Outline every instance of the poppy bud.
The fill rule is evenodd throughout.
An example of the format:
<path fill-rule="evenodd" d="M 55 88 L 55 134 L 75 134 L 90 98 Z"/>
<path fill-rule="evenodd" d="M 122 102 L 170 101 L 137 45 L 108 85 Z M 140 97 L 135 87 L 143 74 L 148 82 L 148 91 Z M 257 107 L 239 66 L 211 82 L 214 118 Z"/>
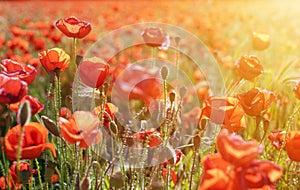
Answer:
<path fill-rule="evenodd" d="M 23 102 L 22 102 L 19 108 L 17 116 L 17 120 L 18 124 L 21 124 L 19 125 L 23 126 L 30 122 L 31 114 L 31 109 L 30 104 L 28 100 L 27 100 Z"/>
<path fill-rule="evenodd" d="M 166 80 L 168 76 L 169 71 L 167 66 L 164 65 L 161 69 L 161 76 L 163 80 Z"/>
<path fill-rule="evenodd" d="M 169 96 L 171 102 L 174 102 L 175 100 L 176 95 L 175 92 L 171 92 Z"/>
<path fill-rule="evenodd" d="M 201 142 L 201 136 L 198 134 L 197 134 L 193 137 L 193 141 L 195 150 L 198 150 L 200 146 Z"/>
<path fill-rule="evenodd" d="M 49 119 L 48 117 L 43 115 L 41 118 L 44 126 L 48 129 L 48 131 L 52 133 L 52 134 L 56 136 L 60 136 L 60 132 L 59 132 L 58 128 L 53 120 Z"/>
<path fill-rule="evenodd" d="M 80 183 L 80 189 L 83 190 L 89 190 L 90 184 L 89 179 L 86 177 L 84 177 Z"/>

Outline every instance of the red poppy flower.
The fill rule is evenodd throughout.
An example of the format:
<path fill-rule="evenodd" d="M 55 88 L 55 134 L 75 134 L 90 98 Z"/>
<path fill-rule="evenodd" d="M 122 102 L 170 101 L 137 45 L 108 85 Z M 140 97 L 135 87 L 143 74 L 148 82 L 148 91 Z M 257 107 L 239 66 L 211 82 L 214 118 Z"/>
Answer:
<path fill-rule="evenodd" d="M 239 76 L 245 79 L 246 80 L 251 81 L 253 82 L 257 77 L 263 73 L 263 68 L 261 64 L 259 59 L 255 56 L 249 55 L 251 56 L 245 55 L 240 58 L 239 58 L 235 64 L 236 70 Z"/>
<path fill-rule="evenodd" d="M 27 95 L 23 97 L 21 101 L 16 103 L 12 104 L 9 105 L 9 109 L 10 109 L 15 112 L 18 112 L 19 107 L 21 104 L 21 102 L 28 100 L 30 104 L 31 110 L 31 114 L 32 116 L 36 114 L 36 113 L 40 113 L 44 108 L 44 105 L 38 101 L 38 99 L 31 96 L 29 95 Z"/>
<path fill-rule="evenodd" d="M 27 83 L 23 81 L 22 82 L 19 78 L 11 77 L 6 76 L 0 73 L 0 104 L 10 104 L 18 102 L 27 94 L 28 90 Z"/>
<path fill-rule="evenodd" d="M 247 189 L 252 188 L 262 188 L 265 186 L 275 186 L 275 182 L 282 176 L 282 170 L 279 166 L 275 164 L 270 161 L 259 161 L 255 160 L 245 170 L 240 172 L 238 176 L 241 177 L 247 187 Z"/>
<path fill-rule="evenodd" d="M 92 58 L 87 60 L 86 60 L 81 63 L 78 69 L 78 73 L 81 80 L 84 84 L 90 87 L 98 89 L 99 88 L 103 85 L 109 73 L 109 65 L 103 60 L 99 58 Z"/>
<path fill-rule="evenodd" d="M 141 100 L 148 108 L 151 102 L 161 98 L 163 94 L 162 83 L 158 71 L 149 69 L 150 68 L 145 67 L 135 64 L 128 64 L 126 68 L 123 69 L 123 71 L 118 71 L 119 75 L 114 76 L 115 81 L 114 86 L 116 100 L 118 97 L 121 101 L 128 100 Z M 120 69 L 122 68 L 117 68 Z"/>
<path fill-rule="evenodd" d="M 155 27 L 149 27 L 151 28 L 146 28 L 141 34 L 143 38 L 145 43 L 150 46 L 155 47 L 165 47 L 162 49 L 167 49 L 169 45 L 169 37 L 161 28 Z"/>
<path fill-rule="evenodd" d="M 47 149 L 51 150 L 55 158 L 56 156 L 55 148 L 52 143 L 48 143 L 46 142 L 48 137 L 48 131 L 40 124 L 35 122 L 31 122 L 24 126 L 23 125 L 24 129 L 21 152 L 21 159 L 34 159 L 40 156 L 41 153 L 46 149 Z M 17 153 L 18 147 L 18 141 L 21 128 L 21 127 L 22 126 L 18 125 L 8 131 L 5 138 L 5 152 L 8 159 L 12 160 L 16 160 Z"/>
<path fill-rule="evenodd" d="M 71 118 L 72 114 L 71 110 L 65 107 L 63 107 L 60 109 L 59 116 L 64 118 L 67 119 Z"/>
<path fill-rule="evenodd" d="M 7 76 L 12 77 L 16 77 L 23 81 L 24 81 L 29 85 L 33 82 L 36 76 L 37 71 L 33 66 L 29 65 L 27 65 L 25 66 L 17 62 L 10 59 L 5 59 L 1 61 L 0 68 L 2 69 L 1 73 Z"/>
<path fill-rule="evenodd" d="M 103 126 L 108 127 L 111 120 L 113 121 L 114 120 L 114 116 L 117 111 L 118 113 L 118 109 L 114 104 L 110 103 L 106 103 L 104 107 L 106 114 L 103 114 Z M 101 112 L 101 106 L 98 106 L 93 109 L 93 114 L 97 115 L 98 117 Z"/>
<path fill-rule="evenodd" d="M 273 92 L 267 90 L 263 90 L 258 88 L 253 88 L 247 92 L 243 94 L 238 94 L 237 97 L 240 101 L 240 103 L 244 110 L 246 114 L 250 115 L 251 116 L 258 116 L 262 113 L 261 112 L 267 109 L 271 103 L 275 101 L 275 96 Z"/>
<path fill-rule="evenodd" d="M 29 182 L 31 179 L 31 175 L 33 172 L 32 168 L 31 168 L 29 163 L 25 162 L 20 162 L 19 166 L 17 163 L 18 162 L 13 162 L 9 169 L 9 173 L 10 177 L 6 176 L 7 177 L 1 177 L 0 180 L 0 189 L 8 189 L 7 185 L 9 185 L 9 188 L 12 189 L 21 189 L 22 187 L 22 182 L 25 181 Z M 28 176 L 27 180 L 23 177 L 27 176 L 26 177 Z M 22 174 L 23 178 L 21 178 L 20 174 Z"/>
<path fill-rule="evenodd" d="M 285 149 L 290 159 L 297 162 L 300 162 L 300 132 L 298 131 L 291 131 L 287 133 L 289 134 L 288 135 L 286 141 Z"/>
<path fill-rule="evenodd" d="M 161 136 L 161 133 L 159 132 L 154 128 L 149 128 L 144 131 L 140 132 L 134 134 L 134 139 L 137 141 L 143 141 L 147 140 L 148 141 L 148 145 L 150 148 L 154 147 L 159 146 L 162 142 L 159 137 Z"/>
<path fill-rule="evenodd" d="M 76 111 L 69 120 L 66 119 L 62 117 L 59 118 L 59 122 L 61 133 L 61 134 L 66 141 L 71 144 L 79 143 L 80 148 L 88 148 L 90 145 L 99 143 L 102 138 L 102 134 L 101 131 L 97 130 L 96 127 L 97 127 L 99 123 L 99 119 L 93 114 L 89 112 L 81 111 Z"/>
<path fill-rule="evenodd" d="M 56 27 L 63 33 L 67 36 L 69 37 L 78 38 L 83 38 L 89 34 L 91 30 L 91 24 L 85 21 L 82 21 L 73 16 L 61 19 L 59 19 L 56 23 Z"/>
<path fill-rule="evenodd" d="M 285 131 L 279 130 L 273 130 L 269 136 L 268 135 L 268 139 L 272 142 L 272 145 L 278 150 L 280 150 L 282 145 L 283 144 L 286 133 Z"/>
<path fill-rule="evenodd" d="M 233 134 L 228 134 L 227 130 L 222 130 L 218 136 L 217 139 L 217 148 L 223 159 L 232 164 L 236 166 L 242 166 L 244 167 L 248 165 L 255 159 L 257 158 L 259 154 L 262 150 L 262 147 L 254 140 L 245 142 L 242 138 L 241 136 Z"/>
<path fill-rule="evenodd" d="M 218 97 L 209 97 L 204 103 L 204 107 L 203 107 L 201 119 L 209 119 L 213 122 L 219 124 L 223 124 L 223 127 L 227 129 L 231 132 L 234 132 L 245 129 L 246 127 L 244 113 L 244 111 L 240 104 L 238 99 L 230 97 L 226 98 Z"/>
<path fill-rule="evenodd" d="M 70 56 L 63 51 L 62 49 L 58 48 L 53 48 L 39 53 L 39 58 L 41 63 L 48 73 L 49 73 L 56 70 L 63 71 L 67 69 L 70 62 Z"/>

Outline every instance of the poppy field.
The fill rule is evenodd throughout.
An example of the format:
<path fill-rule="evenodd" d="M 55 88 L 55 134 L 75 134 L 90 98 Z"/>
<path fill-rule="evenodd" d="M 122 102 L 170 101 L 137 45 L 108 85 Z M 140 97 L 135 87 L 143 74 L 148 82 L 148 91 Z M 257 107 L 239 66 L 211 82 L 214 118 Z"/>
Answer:
<path fill-rule="evenodd" d="M 293 0 L 283 1 L 272 0 L 254 1 L 224 1 L 202 0 L 198 1 L 44 1 L 0 1 L 0 190 L 35 189 L 51 190 L 56 189 L 88 190 L 115 189 L 167 190 L 171 189 L 206 190 L 243 190 L 300 189 L 300 71 L 299 52 L 300 36 L 299 3 Z"/>

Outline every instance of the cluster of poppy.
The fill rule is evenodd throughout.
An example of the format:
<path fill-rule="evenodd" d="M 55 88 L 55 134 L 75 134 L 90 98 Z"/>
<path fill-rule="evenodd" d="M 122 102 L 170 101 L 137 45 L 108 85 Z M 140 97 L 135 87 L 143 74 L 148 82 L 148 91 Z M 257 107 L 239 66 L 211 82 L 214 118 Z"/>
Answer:
<path fill-rule="evenodd" d="M 277 165 L 269 161 L 261 160 L 257 160 L 259 153 L 262 152 L 262 147 L 254 140 L 245 142 L 240 136 L 233 134 L 229 134 L 225 129 L 222 130 L 217 138 L 217 147 L 218 153 L 208 155 L 203 158 L 202 163 L 204 169 L 204 173 L 202 177 L 200 190 L 213 189 L 225 189 L 229 190 L 238 189 L 275 189 L 275 183 L 282 175 L 282 169 Z"/>
<path fill-rule="evenodd" d="M 43 111 L 44 105 L 39 102 L 38 99 L 28 95 L 28 87 L 34 80 L 37 73 L 37 69 L 29 64 L 25 65 L 10 59 L 3 59 L 0 65 L 1 69 L 0 78 L 0 90 L 1 104 L 7 104 L 11 110 L 20 114 L 20 105 L 26 101 L 30 104 L 31 116 Z M 45 149 L 50 149 L 54 157 L 56 157 L 55 145 L 51 143 L 47 143 L 48 135 L 47 129 L 41 124 L 36 122 L 30 122 L 23 124 L 19 124 L 13 127 L 5 134 L 4 147 L 5 155 L 9 160 L 26 159 L 33 159 L 38 158 Z M 60 72 L 67 69 L 70 61 L 70 56 L 65 53 L 61 48 L 53 48 L 42 52 L 39 55 L 40 62 L 48 73 L 55 72 Z M 7 185 L 12 188 L 20 189 L 26 180 L 20 180 L 17 174 L 18 172 L 29 171 L 29 164 L 25 162 L 21 162 L 17 167 L 21 167 L 16 172 L 16 162 L 14 162 L 10 169 L 10 173 L 8 177 L 1 177 L 0 180 L 1 189 L 6 189 Z M 74 113 L 72 121 L 81 124 L 85 123 L 85 119 L 91 119 L 90 115 L 83 112 Z M 89 33 L 90 27 L 85 31 L 81 31 L 82 27 L 77 28 L 67 25 L 68 29 L 71 29 L 74 33 L 72 37 L 83 37 Z M 62 136 L 69 140 L 67 131 L 74 132 L 71 124 L 68 129 L 65 128 L 66 122 L 62 120 L 61 129 Z M 28 34 L 26 31 L 16 27 L 12 29 L 14 35 L 18 36 Z M 66 32 L 66 23 L 62 23 L 58 21 L 57 26 L 62 32 Z M 71 24 L 78 24 L 80 21 L 77 19 L 78 23 L 74 23 L 75 17 L 71 17 Z M 95 120 L 89 120 L 96 126 Z M 83 141 L 82 146 L 87 146 L 85 141 Z M 21 144 L 19 141 L 20 135 L 22 135 Z M 99 117 L 93 116 L 97 121 Z M 20 155 L 18 158 L 18 150 L 20 150 Z M 91 140 L 99 134 L 95 134 Z M 80 30 L 79 32 L 74 32 L 74 30 Z M 13 45 L 8 47 L 14 49 Z M 22 46 L 25 52 L 27 49 Z M 68 35 L 72 35 L 69 30 Z M 31 38 L 35 35 L 32 33 Z M 87 127 L 91 128 L 92 124 Z M 80 136 L 79 132 L 75 133 Z M 82 126 L 86 129 L 86 125 Z M 20 144 L 22 148 L 18 148 Z M 82 118 L 80 120 L 76 118 Z"/>

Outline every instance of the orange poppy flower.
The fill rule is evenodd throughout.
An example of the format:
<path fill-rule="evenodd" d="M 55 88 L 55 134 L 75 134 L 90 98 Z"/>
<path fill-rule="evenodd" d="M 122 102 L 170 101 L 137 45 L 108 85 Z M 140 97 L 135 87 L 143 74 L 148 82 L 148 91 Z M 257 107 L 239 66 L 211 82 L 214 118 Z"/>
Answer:
<path fill-rule="evenodd" d="M 59 70 L 59 71 L 63 71 L 67 69 L 70 62 L 70 56 L 63 51 L 62 49 L 58 48 L 53 48 L 39 53 L 39 58 L 41 63 L 48 73 Z"/>
<path fill-rule="evenodd" d="M 268 139 L 272 142 L 272 145 L 278 150 L 280 150 L 282 145 L 283 144 L 286 133 L 285 131 L 279 130 L 273 130 L 269 136 L 268 135 Z"/>
<path fill-rule="evenodd" d="M 146 28 L 141 34 L 143 38 L 145 43 L 150 46 L 155 47 L 159 47 L 166 46 L 167 49 L 168 47 L 170 42 L 169 41 L 169 37 L 161 28 L 155 27 L 149 27 L 151 28 Z"/>
<path fill-rule="evenodd" d="M 221 155 L 219 154 L 212 154 L 205 156 L 202 161 L 202 163 L 204 170 L 201 181 L 201 185 L 198 190 L 207 190 L 222 189 L 233 190 L 234 188 L 235 175 L 236 175 L 234 170 L 231 167 L 230 163 L 222 159 Z"/>
<path fill-rule="evenodd" d="M 262 150 L 262 147 L 254 140 L 245 142 L 242 138 L 241 136 L 233 134 L 228 134 L 227 130 L 222 130 L 218 136 L 217 139 L 217 148 L 223 159 L 232 164 L 236 166 L 242 166 L 244 167 L 248 165 L 255 159 L 256 159 L 259 154 Z"/>
<path fill-rule="evenodd" d="M 62 137 L 69 143 L 72 144 L 79 143 L 79 147 L 84 148 L 88 148 L 90 145 L 99 143 L 102 138 L 102 134 L 101 131 L 97 130 L 96 128 L 99 124 L 99 119 L 93 114 L 89 112 L 83 111 L 76 111 L 69 120 L 66 119 L 62 117 L 59 118 L 59 123 Z"/>
<path fill-rule="evenodd" d="M 67 36 L 69 37 L 78 38 L 83 38 L 89 34 L 91 30 L 91 26 L 88 22 L 77 19 L 75 16 L 59 19 L 56 23 L 56 27 L 63 33 Z"/>
<path fill-rule="evenodd" d="M 285 149 L 290 159 L 297 162 L 300 162 L 300 132 L 298 131 L 291 131 L 286 135 L 288 135 L 286 141 Z"/>
<path fill-rule="evenodd" d="M 264 50 L 268 48 L 270 44 L 270 35 L 262 33 L 258 33 L 254 32 L 252 34 L 253 49 L 260 51 Z"/>
<path fill-rule="evenodd" d="M 36 76 L 37 71 L 33 66 L 29 65 L 24 66 L 21 64 L 17 62 L 10 59 L 5 59 L 1 61 L 0 68 L 2 69 L 1 73 L 7 76 L 12 77 L 16 77 L 23 81 L 24 81 L 29 85 L 33 82 Z"/>
<path fill-rule="evenodd" d="M 144 131 L 140 132 L 134 134 L 134 139 L 137 141 L 143 141 L 147 140 L 148 142 L 148 144 L 150 148 L 154 147 L 159 146 L 162 142 L 159 137 L 161 136 L 161 133 L 159 132 L 154 128 L 149 128 Z"/>
<path fill-rule="evenodd" d="M 267 109 L 271 103 L 275 101 L 275 94 L 272 92 L 264 89 L 264 90 L 257 88 L 253 88 L 247 92 L 242 94 L 238 94 L 237 97 L 240 101 L 240 103 L 244 110 L 246 114 L 250 115 L 251 116 L 258 116 L 262 113 L 261 112 Z"/>
<path fill-rule="evenodd" d="M 28 88 L 27 83 L 19 79 L 20 78 L 10 77 L 6 76 L 0 73 L 0 104 L 10 104 L 18 102 L 27 94 L 28 90 Z"/>
<path fill-rule="evenodd" d="M 202 112 L 201 119 L 209 119 L 213 122 L 219 124 L 223 124 L 223 127 L 227 129 L 231 132 L 235 132 L 246 128 L 246 123 L 244 115 L 244 111 L 239 103 L 238 99 L 230 97 L 226 98 L 220 97 L 209 97 L 204 103 L 203 109 Z"/>
<path fill-rule="evenodd" d="M 36 113 L 40 113 L 44 108 L 44 105 L 38 101 L 38 99 L 31 96 L 29 95 L 27 95 L 23 97 L 21 101 L 16 103 L 12 104 L 9 105 L 9 109 L 10 109 L 15 112 L 18 112 L 19 107 L 21 104 L 21 102 L 28 100 L 30 104 L 31 110 L 31 114 L 32 116 L 36 114 Z"/>
<path fill-rule="evenodd" d="M 90 58 L 92 59 L 88 59 L 82 62 L 79 67 L 78 70 L 79 77 L 84 84 L 90 87 L 98 89 L 99 88 L 103 85 L 109 73 L 109 65 L 103 60 L 99 58 Z"/>
<path fill-rule="evenodd" d="M 299 79 L 296 83 L 294 88 L 293 89 L 294 92 L 296 96 L 296 98 L 300 100 L 300 87 L 299 83 L 300 85 L 300 81 Z"/>
<path fill-rule="evenodd" d="M 40 156 L 41 153 L 46 149 L 47 149 L 51 150 L 55 158 L 56 156 L 55 148 L 52 143 L 48 143 L 46 142 L 48 137 L 48 131 L 40 124 L 35 122 L 31 122 L 24 126 L 23 125 L 24 129 L 21 152 L 21 159 L 34 159 Z M 22 126 L 18 125 L 8 131 L 5 138 L 5 152 L 8 159 L 12 160 L 16 160 L 17 153 L 18 147 L 18 141 L 21 128 L 21 127 Z"/>
<path fill-rule="evenodd" d="M 255 56 L 252 55 L 248 56 L 249 55 L 244 55 L 236 61 L 235 65 L 236 69 L 238 75 L 246 80 L 251 81 L 253 82 L 257 77 L 263 73 L 263 68 L 261 64 L 259 59 Z"/>

